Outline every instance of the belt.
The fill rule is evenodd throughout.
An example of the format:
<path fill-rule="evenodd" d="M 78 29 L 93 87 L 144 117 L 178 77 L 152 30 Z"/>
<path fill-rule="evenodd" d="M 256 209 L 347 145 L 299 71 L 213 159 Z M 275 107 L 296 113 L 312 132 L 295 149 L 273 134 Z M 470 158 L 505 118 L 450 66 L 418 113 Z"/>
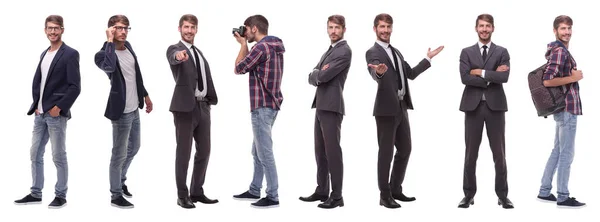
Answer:
<path fill-rule="evenodd" d="M 196 97 L 196 100 L 199 101 L 207 101 L 209 100 L 204 97 Z"/>

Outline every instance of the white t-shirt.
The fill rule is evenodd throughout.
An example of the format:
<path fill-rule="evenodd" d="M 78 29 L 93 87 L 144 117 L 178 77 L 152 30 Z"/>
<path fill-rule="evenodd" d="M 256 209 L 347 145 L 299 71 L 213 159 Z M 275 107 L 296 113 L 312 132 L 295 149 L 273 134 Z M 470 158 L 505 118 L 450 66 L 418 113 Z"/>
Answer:
<path fill-rule="evenodd" d="M 39 113 L 43 113 L 43 109 L 42 102 L 47 78 L 50 66 L 58 50 L 52 51 L 48 50 L 43 58 L 40 66 L 41 70 L 40 94 L 40 95 L 38 103 L 38 107 L 37 109 Z"/>
<path fill-rule="evenodd" d="M 125 82 L 126 89 L 125 96 L 126 100 L 125 104 L 124 113 L 127 113 L 135 111 L 138 108 L 139 104 L 137 89 L 136 78 L 135 61 L 133 56 L 128 49 L 123 50 L 114 50 L 117 56 L 120 64 L 121 71 L 123 75 Z"/>

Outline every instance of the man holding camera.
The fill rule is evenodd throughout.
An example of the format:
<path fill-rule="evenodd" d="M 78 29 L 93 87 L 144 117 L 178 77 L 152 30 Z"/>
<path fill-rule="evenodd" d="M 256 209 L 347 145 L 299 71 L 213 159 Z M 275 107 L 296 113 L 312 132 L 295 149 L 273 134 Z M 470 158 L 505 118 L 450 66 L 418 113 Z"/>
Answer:
<path fill-rule="evenodd" d="M 180 17 L 178 29 L 182 40 L 167 49 L 166 56 L 176 83 L 169 110 L 173 113 L 176 132 L 176 167 L 175 172 L 178 198 L 177 204 L 183 208 L 190 209 L 195 207 L 194 202 L 200 202 L 206 204 L 213 204 L 219 201 L 215 199 L 210 199 L 205 196 L 203 188 L 211 149 L 210 132 L 211 123 L 210 114 L 211 105 L 216 105 L 218 101 L 216 92 L 214 87 L 208 62 L 202 53 L 194 44 L 194 38 L 197 32 L 198 19 L 195 15 L 187 14 Z M 189 192 L 186 183 L 193 139 L 195 140 L 196 150 L 191 181 L 191 188 Z"/>
<path fill-rule="evenodd" d="M 283 96 L 280 88 L 283 74 L 283 54 L 285 50 L 282 40 L 277 37 L 268 35 L 268 21 L 263 15 L 254 15 L 247 18 L 244 23 L 244 27 L 233 31 L 234 36 L 241 47 L 235 63 L 234 73 L 239 74 L 249 73 L 249 83 L 251 116 L 253 132 L 252 154 L 254 158 L 254 175 L 248 191 L 238 195 L 234 195 L 234 198 L 243 199 L 259 199 L 261 190 L 263 177 L 267 180 L 266 198 L 263 198 L 251 204 L 256 207 L 275 207 L 279 205 L 278 194 L 278 180 L 276 166 L 273 153 L 271 131 L 282 102 Z M 247 43 L 257 42 L 249 52 Z"/>
<path fill-rule="evenodd" d="M 352 53 L 350 48 L 345 39 L 343 39 L 345 31 L 345 18 L 341 15 L 331 15 L 327 21 L 327 30 L 331 44 L 317 65 L 309 75 L 308 82 L 317 88 L 315 97 L 312 104 L 312 108 L 316 108 L 315 114 L 314 139 L 316 163 L 317 163 L 317 187 L 312 195 L 305 197 L 300 197 L 299 199 L 306 202 L 325 201 L 317 207 L 328 209 L 345 206 L 342 196 L 343 174 L 343 164 L 342 149 L 340 145 L 341 126 L 345 109 L 343 95 L 343 89 L 351 63 Z M 330 176 L 331 174 L 331 195 L 329 195 L 329 190 Z"/>

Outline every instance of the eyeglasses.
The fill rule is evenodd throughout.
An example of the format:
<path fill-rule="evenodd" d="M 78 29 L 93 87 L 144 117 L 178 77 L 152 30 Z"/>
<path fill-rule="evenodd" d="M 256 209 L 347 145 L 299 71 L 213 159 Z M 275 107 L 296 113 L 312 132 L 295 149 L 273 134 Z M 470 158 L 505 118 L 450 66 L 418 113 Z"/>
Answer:
<path fill-rule="evenodd" d="M 65 27 L 50 26 L 48 26 L 44 29 L 47 29 L 45 30 L 49 32 L 54 31 L 58 31 L 63 29 Z"/>
<path fill-rule="evenodd" d="M 115 26 L 115 29 L 118 31 L 123 31 L 127 32 L 131 31 L 131 27 Z"/>

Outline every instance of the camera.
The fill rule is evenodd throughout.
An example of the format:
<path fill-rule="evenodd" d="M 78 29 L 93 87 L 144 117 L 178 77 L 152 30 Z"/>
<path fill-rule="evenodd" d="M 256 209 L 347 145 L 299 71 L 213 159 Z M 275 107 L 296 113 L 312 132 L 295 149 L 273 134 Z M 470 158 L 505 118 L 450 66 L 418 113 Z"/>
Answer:
<path fill-rule="evenodd" d="M 238 28 L 233 28 L 232 33 L 234 36 L 236 32 L 242 37 L 246 37 L 245 36 L 246 27 L 245 26 L 241 26 Z"/>

